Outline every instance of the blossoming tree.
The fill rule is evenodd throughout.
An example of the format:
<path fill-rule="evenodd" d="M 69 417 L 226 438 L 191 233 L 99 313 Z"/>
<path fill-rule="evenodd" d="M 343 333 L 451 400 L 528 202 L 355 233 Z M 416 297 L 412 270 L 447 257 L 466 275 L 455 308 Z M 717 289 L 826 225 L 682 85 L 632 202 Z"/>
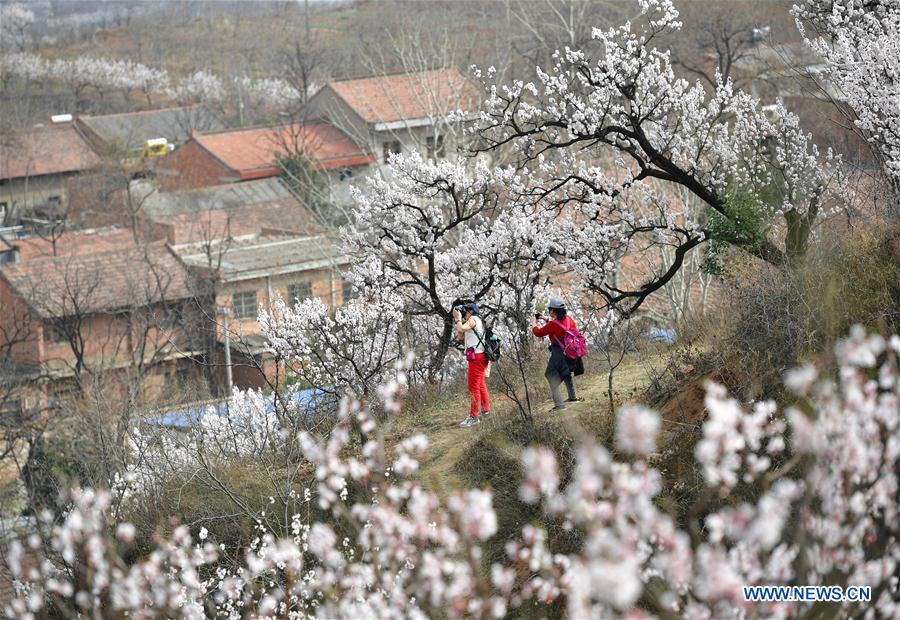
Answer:
<path fill-rule="evenodd" d="M 678 14 L 669 0 L 641 0 L 642 21 L 603 31 L 593 30 L 602 51 L 596 60 L 573 48 L 558 52 L 556 65 L 539 71 L 539 82 L 492 86 L 477 131 L 486 151 L 512 150 L 533 179 L 527 193 L 564 215 L 581 230 L 578 242 L 567 243 L 565 257 L 577 268 L 588 287 L 626 315 L 633 313 L 649 295 L 671 281 L 688 255 L 711 237 L 707 222 L 653 199 L 652 182 L 681 185 L 707 205 L 713 215 L 739 225 L 743 214 L 732 206 L 734 196 L 749 196 L 774 234 L 734 235 L 726 240 L 776 266 L 802 258 L 811 229 L 824 210 L 840 169 L 831 153 L 820 154 L 794 116 L 778 103 L 774 120 L 762 111 L 758 101 L 721 79 L 710 96 L 702 84 L 676 77 L 668 52 L 653 46 L 660 35 L 679 30 Z M 610 275 L 630 251 L 654 244 L 668 244 L 674 248 L 671 261 L 636 288 L 619 288 Z"/>
<path fill-rule="evenodd" d="M 35 14 L 21 3 L 6 3 L 0 9 L 0 49 L 14 49 L 20 52 L 24 51 L 27 44 L 26 30 L 35 20 Z"/>
<path fill-rule="evenodd" d="M 9 557 L 18 595 L 6 612 L 31 619 L 50 609 L 66 614 L 202 617 L 434 617 L 501 617 L 525 603 L 539 607 L 561 601 L 570 617 L 606 617 L 628 613 L 677 614 L 687 618 L 738 617 L 807 617 L 827 612 L 819 603 L 750 603 L 741 588 L 756 585 L 853 585 L 871 587 L 871 600 L 862 604 L 848 601 L 826 608 L 831 615 L 894 617 L 900 612 L 897 567 L 900 562 L 900 449 L 900 337 L 882 338 L 857 327 L 835 347 L 837 378 L 823 376 L 810 364 L 790 372 L 785 379 L 796 400 L 780 417 L 773 402 L 757 403 L 747 412 L 718 385 L 709 384 L 705 403 L 710 414 L 695 452 L 704 487 L 696 505 L 676 518 L 657 503 L 664 475 L 652 465 L 661 443 L 659 414 L 638 405 L 619 409 L 615 436 L 616 458 L 606 447 L 585 443 L 565 487 L 553 452 L 539 446 L 524 450 L 520 500 L 540 505 L 547 517 L 581 536 L 577 551 L 557 553 L 541 525 L 528 524 L 506 544 L 507 560 L 486 566 L 481 545 L 498 532 L 490 490 L 463 490 L 443 500 L 414 481 L 417 455 L 428 447 L 424 436 L 409 436 L 388 453 L 378 437 L 378 426 L 365 407 L 344 400 L 340 422 L 325 441 L 301 431 L 294 441 L 315 469 L 315 482 L 299 495 L 289 534 L 277 539 L 260 520 L 260 534 L 237 565 L 223 561 L 212 531 L 179 527 L 146 557 L 130 565 L 122 559 L 135 535 L 134 525 L 113 522 L 108 492 L 75 492 L 66 518 L 52 527 L 47 552 L 36 535 L 13 542 Z M 388 412 L 398 413 L 406 375 L 402 369 L 381 388 Z M 250 418 L 263 402 L 243 397 L 234 403 Z M 359 449 L 349 448 L 351 427 L 364 437 Z M 304 504 L 313 502 L 324 517 L 310 519 Z M 264 450 L 267 443 L 246 439 L 247 450 Z M 752 500 L 739 487 L 758 488 Z M 221 449 L 231 451 L 227 435 Z"/>
<path fill-rule="evenodd" d="M 353 299 L 336 309 L 330 317 L 328 307 L 317 297 L 290 306 L 283 300 L 277 300 L 272 314 L 261 316 L 262 331 L 281 361 L 296 375 L 320 391 L 338 397 L 349 393 L 363 399 L 377 396 L 376 389 L 387 371 L 401 358 L 398 326 L 401 316 L 389 300 L 378 301 L 364 298 Z"/>
<path fill-rule="evenodd" d="M 798 26 L 808 45 L 825 60 L 825 78 L 839 91 L 839 98 L 852 110 L 854 125 L 863 135 L 894 189 L 895 197 L 900 196 L 900 81 L 897 74 L 900 55 L 900 5 L 896 2 L 856 2 L 848 0 L 825 1 L 816 0 L 795 4 L 794 11 Z"/>
<path fill-rule="evenodd" d="M 406 341 L 412 348 L 424 342 L 433 345 L 427 359 L 427 376 L 433 380 L 439 376 L 454 335 L 451 306 L 454 299 L 467 299 L 499 308 L 501 300 L 519 299 L 519 315 L 533 308 L 533 290 L 540 278 L 540 267 L 546 261 L 553 244 L 535 233 L 534 218 L 526 203 L 516 202 L 507 189 L 518 181 L 512 170 L 492 168 L 484 161 L 451 160 L 431 161 L 416 154 L 393 157 L 388 174 L 371 180 L 366 192 L 358 192 L 353 225 L 344 231 L 345 245 L 355 262 L 349 275 L 361 289 L 377 290 L 382 299 L 395 299 L 411 330 Z M 517 284 L 520 292 L 512 294 L 512 264 L 529 262 L 528 277 Z"/>

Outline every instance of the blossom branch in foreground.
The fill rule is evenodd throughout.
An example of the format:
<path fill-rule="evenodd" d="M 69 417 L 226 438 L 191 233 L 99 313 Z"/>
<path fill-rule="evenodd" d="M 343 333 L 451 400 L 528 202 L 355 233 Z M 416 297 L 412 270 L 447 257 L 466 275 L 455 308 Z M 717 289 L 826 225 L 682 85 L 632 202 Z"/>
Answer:
<path fill-rule="evenodd" d="M 263 531 L 237 567 L 221 561 L 204 528 L 195 544 L 186 528 L 178 528 L 148 555 L 129 566 L 122 558 L 134 530 L 126 524 L 113 531 L 109 521 L 109 496 L 103 492 L 74 492 L 68 516 L 54 529 L 48 554 L 33 537 L 13 542 L 10 559 L 18 594 L 6 612 L 28 619 L 52 609 L 70 614 L 244 618 L 288 615 L 355 618 L 502 617 L 527 601 L 539 607 L 561 599 L 570 617 L 607 617 L 631 612 L 676 613 L 688 618 L 803 617 L 817 612 L 812 603 L 751 604 L 742 599 L 742 585 L 848 585 L 871 586 L 871 603 L 841 603 L 841 615 L 894 617 L 900 612 L 897 573 L 900 557 L 898 474 L 900 467 L 900 337 L 882 338 L 857 327 L 835 347 L 837 378 L 819 377 L 811 365 L 791 372 L 785 379 L 798 403 L 785 412 L 785 424 L 772 403 L 756 404 L 748 414 L 718 386 L 710 386 L 706 404 L 711 414 L 695 452 L 709 496 L 717 498 L 717 507 L 687 514 L 686 520 L 699 519 L 702 533 L 695 537 L 659 505 L 664 477 L 651 465 L 659 417 L 648 409 L 630 408 L 620 413 L 615 448 L 630 458 L 618 462 L 606 448 L 588 443 L 582 446 L 564 488 L 554 453 L 540 446 L 524 450 L 521 500 L 542 506 L 545 518 L 582 535 L 577 551 L 557 554 L 543 526 L 529 523 L 505 545 L 508 560 L 486 566 L 481 545 L 499 531 L 490 490 L 467 489 L 444 501 L 412 478 L 428 440 L 412 435 L 387 451 L 368 409 L 345 399 L 339 422 L 326 439 L 299 432 L 297 442 L 314 470 L 314 491 L 304 501 L 315 502 L 326 517 L 307 519 L 297 513 L 292 522 L 292 536 L 278 539 Z M 393 412 L 406 385 L 403 367 L 382 389 Z M 774 456 L 782 453 L 806 461 L 803 468 L 774 467 Z M 363 439 L 355 449 L 350 444 L 353 427 Z M 737 485 L 751 485 L 759 490 L 752 496 Z"/>

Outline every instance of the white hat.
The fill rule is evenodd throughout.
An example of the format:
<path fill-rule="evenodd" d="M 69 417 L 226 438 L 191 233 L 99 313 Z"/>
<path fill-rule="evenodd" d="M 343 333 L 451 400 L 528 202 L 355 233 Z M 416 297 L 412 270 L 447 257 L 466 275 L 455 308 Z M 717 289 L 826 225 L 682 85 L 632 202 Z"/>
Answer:
<path fill-rule="evenodd" d="M 566 307 L 564 300 L 559 297 L 551 296 L 549 302 L 548 309 L 565 309 Z"/>

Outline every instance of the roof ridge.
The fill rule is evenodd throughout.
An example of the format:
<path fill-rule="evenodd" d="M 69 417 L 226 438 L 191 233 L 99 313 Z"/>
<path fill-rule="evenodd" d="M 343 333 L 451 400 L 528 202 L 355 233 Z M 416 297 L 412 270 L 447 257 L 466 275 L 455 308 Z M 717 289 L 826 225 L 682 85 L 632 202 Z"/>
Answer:
<path fill-rule="evenodd" d="M 165 191 L 158 191 L 154 192 L 154 196 L 166 197 L 175 195 L 179 195 L 208 192 L 209 193 L 215 190 L 220 190 L 224 188 L 231 189 L 235 189 L 241 186 L 252 184 L 272 183 L 278 177 L 265 177 L 257 179 L 243 180 L 239 182 L 229 182 L 206 186 L 186 189 Z"/>
<path fill-rule="evenodd" d="M 215 130 L 197 131 L 193 132 L 192 137 L 202 137 L 212 135 L 216 135 L 224 133 L 238 133 L 246 131 L 256 131 L 262 129 L 277 127 L 277 125 L 272 125 L 261 124 L 257 125 L 253 125 L 240 127 L 228 127 L 221 129 Z"/>
<path fill-rule="evenodd" d="M 101 119 L 116 116 L 138 115 L 158 112 L 162 112 L 175 110 L 206 109 L 203 104 L 193 104 L 188 106 L 170 106 L 162 108 L 113 113 L 97 115 L 77 115 L 76 119 Z"/>
<path fill-rule="evenodd" d="M 423 74 L 455 71 L 461 74 L 458 68 L 454 66 L 449 66 L 436 69 L 427 69 L 419 71 L 410 72 L 406 71 L 400 71 L 370 75 L 362 75 L 354 77 L 346 77 L 329 80 L 326 84 L 339 83 L 353 81 L 361 81 L 371 79 L 380 79 L 403 76 L 406 77 L 412 77 Z"/>
<path fill-rule="evenodd" d="M 166 243 L 166 239 L 160 239 L 146 242 L 142 244 L 133 243 L 126 246 L 111 248 L 94 252 L 87 252 L 74 254 L 50 255 L 40 255 L 17 262 L 4 265 L 4 269 L 20 269 L 27 265 L 34 265 L 36 262 L 40 266 L 65 259 L 74 260 L 108 256 L 111 254 L 118 254 L 128 252 L 133 252 L 140 249 L 158 246 L 165 247 Z"/>
<path fill-rule="evenodd" d="M 322 126 L 329 127 L 340 131 L 340 129 L 329 123 L 322 120 L 314 120 L 295 124 L 283 124 L 279 125 L 265 124 L 249 125 L 249 126 L 225 128 L 216 130 L 195 131 L 192 137 L 202 137 L 227 133 L 238 133 L 246 131 L 256 131 L 262 129 L 267 129 L 288 128 L 294 126 L 301 128 L 307 127 Z"/>

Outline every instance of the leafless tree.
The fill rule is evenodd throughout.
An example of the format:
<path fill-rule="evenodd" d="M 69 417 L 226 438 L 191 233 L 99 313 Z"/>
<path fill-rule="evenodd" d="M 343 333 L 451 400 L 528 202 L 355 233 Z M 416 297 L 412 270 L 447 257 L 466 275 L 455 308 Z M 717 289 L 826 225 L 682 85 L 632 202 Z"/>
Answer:
<path fill-rule="evenodd" d="M 14 277 L 16 291 L 28 303 L 30 325 L 41 326 L 31 337 L 44 339 L 45 356 L 37 363 L 50 399 L 42 413 L 44 424 L 27 438 L 31 448 L 24 463 L 17 453 L 17 466 L 31 482 L 43 466 L 34 460 L 43 458 L 41 449 L 33 450 L 46 430 L 56 437 L 77 429 L 84 441 L 85 461 L 77 467 L 91 484 L 108 484 L 128 460 L 128 438 L 135 424 L 151 405 L 171 398 L 162 383 L 163 369 L 185 355 L 198 354 L 197 335 L 202 332 L 197 313 L 193 312 L 186 278 L 182 268 L 162 243 L 152 242 L 109 253 L 90 255 L 64 255 L 49 259 L 28 259 L 6 270 Z"/>

